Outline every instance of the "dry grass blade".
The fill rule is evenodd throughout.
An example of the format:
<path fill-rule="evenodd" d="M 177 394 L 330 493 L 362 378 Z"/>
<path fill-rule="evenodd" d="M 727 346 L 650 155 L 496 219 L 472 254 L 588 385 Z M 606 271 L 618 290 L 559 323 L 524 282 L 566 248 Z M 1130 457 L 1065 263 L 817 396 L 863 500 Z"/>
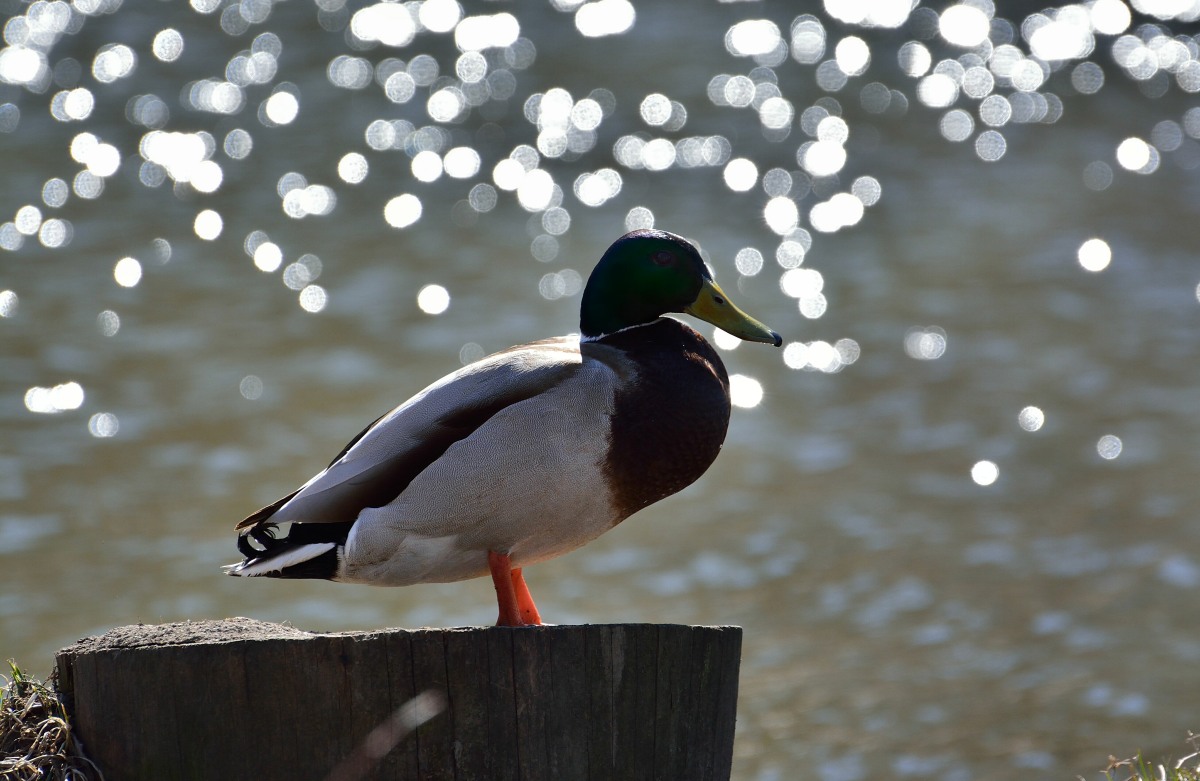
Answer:
<path fill-rule="evenodd" d="M 1140 753 L 1133 758 L 1119 759 L 1110 755 L 1108 766 L 1105 770 L 1105 781 L 1200 781 L 1200 736 L 1190 732 L 1188 739 L 1192 746 L 1193 752 L 1169 766 L 1146 761 Z"/>
<path fill-rule="evenodd" d="M 0 694 L 0 781 L 103 781 L 103 775 L 95 765 L 85 757 L 67 719 L 64 707 L 53 686 L 28 677 L 10 660 L 11 676 L 0 676 L 7 679 Z"/>

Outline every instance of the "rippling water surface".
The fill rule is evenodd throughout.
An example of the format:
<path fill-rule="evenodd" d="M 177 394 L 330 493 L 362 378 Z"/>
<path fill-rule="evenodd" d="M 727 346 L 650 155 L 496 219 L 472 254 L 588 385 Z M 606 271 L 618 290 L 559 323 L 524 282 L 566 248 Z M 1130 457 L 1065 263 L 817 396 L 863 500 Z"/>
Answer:
<path fill-rule="evenodd" d="M 735 772 L 736 779 L 1097 777 L 1109 754 L 1181 755 L 1200 687 L 1195 607 L 1199 587 L 1200 283 L 1195 224 L 1200 211 L 1200 49 L 1196 3 L 1104 0 L 1040 10 L 984 1 L 925 4 L 829 0 L 800 14 L 788 3 L 500 3 L 192 0 L 191 5 L 0 0 L 5 22 L 0 64 L 0 652 L 44 674 L 56 648 L 118 624 L 247 615 L 316 630 L 489 623 L 495 607 L 487 581 L 394 590 L 221 578 L 218 566 L 236 559 L 232 523 L 308 478 L 368 421 L 443 374 L 496 348 L 575 329 L 581 285 L 605 246 L 628 228 L 653 225 L 693 237 L 741 304 L 786 336 L 782 352 L 713 335 L 734 378 L 736 410 L 723 457 L 701 482 L 584 549 L 529 573 L 543 611 L 554 622 L 738 623 L 746 628 Z"/>

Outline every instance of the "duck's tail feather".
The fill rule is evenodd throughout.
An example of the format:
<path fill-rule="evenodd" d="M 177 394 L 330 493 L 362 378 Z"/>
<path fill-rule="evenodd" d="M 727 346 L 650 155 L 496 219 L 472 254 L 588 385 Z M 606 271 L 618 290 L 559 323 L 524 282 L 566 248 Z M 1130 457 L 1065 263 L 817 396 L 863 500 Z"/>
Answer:
<path fill-rule="evenodd" d="M 333 579 L 337 574 L 339 558 L 353 522 L 339 523 L 292 523 L 285 537 L 276 538 L 277 525 L 272 523 L 261 524 L 244 532 L 238 539 L 238 548 L 245 558 L 242 562 L 222 567 L 227 574 L 242 577 L 262 577 L 313 579 Z"/>

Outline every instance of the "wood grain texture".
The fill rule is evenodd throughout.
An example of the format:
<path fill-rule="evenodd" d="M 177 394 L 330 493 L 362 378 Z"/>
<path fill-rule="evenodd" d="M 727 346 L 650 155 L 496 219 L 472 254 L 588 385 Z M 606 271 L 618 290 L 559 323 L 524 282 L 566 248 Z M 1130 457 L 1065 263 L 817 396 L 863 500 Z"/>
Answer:
<path fill-rule="evenodd" d="M 111 779 L 159 781 L 175 779 L 325 779 L 336 767 L 340 778 L 510 781 L 642 779 L 728 780 L 731 766 L 741 645 L 741 628 L 645 624 L 400 630 L 354 633 L 316 634 L 239 617 L 226 620 L 118 628 L 63 649 L 57 656 L 59 685 L 84 747 Z M 445 707 L 379 758 L 376 730 L 421 692 L 433 692 Z"/>

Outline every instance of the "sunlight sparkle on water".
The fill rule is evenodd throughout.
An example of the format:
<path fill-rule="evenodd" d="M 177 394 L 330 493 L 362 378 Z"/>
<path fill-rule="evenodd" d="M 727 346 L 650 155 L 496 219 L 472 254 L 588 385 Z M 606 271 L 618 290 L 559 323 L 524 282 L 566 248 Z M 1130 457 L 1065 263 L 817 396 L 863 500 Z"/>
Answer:
<path fill-rule="evenodd" d="M 465 179 L 473 177 L 478 173 L 481 167 L 481 159 L 478 152 L 474 148 L 462 146 L 450 149 L 443 158 L 442 163 L 446 174 L 454 178 Z"/>
<path fill-rule="evenodd" d="M 1094 40 L 1092 36 L 1092 22 L 1088 11 L 1080 5 L 1073 8 L 1059 9 L 1055 19 L 1051 21 L 1043 16 L 1029 18 L 1040 20 L 1034 23 L 1035 29 L 1023 31 L 1029 42 L 1030 49 L 1035 56 L 1048 61 L 1062 61 L 1081 58 L 1090 54 L 1094 46 Z"/>
<path fill-rule="evenodd" d="M 801 298 L 814 296 L 822 292 L 824 284 L 824 279 L 821 273 L 815 269 L 807 268 L 796 268 L 786 271 L 780 278 L 780 288 L 787 295 L 794 298 Z"/>
<path fill-rule="evenodd" d="M 172 28 L 166 28 L 155 35 L 152 44 L 152 51 L 155 57 L 163 62 L 172 62 L 179 58 L 184 49 L 184 39 L 178 31 Z"/>
<path fill-rule="evenodd" d="M 427 0 L 420 5 L 417 17 L 421 25 L 430 32 L 439 33 L 446 33 L 454 29 L 462 18 L 463 11 L 459 4 L 456 0 Z"/>
<path fill-rule="evenodd" d="M 855 225 L 861 220 L 864 214 L 864 205 L 857 197 L 848 193 L 837 193 L 829 200 L 815 204 L 810 211 L 809 216 L 813 229 L 825 233 L 835 232 L 843 228 Z"/>
<path fill-rule="evenodd" d="M 1104 460 L 1113 460 L 1119 457 L 1123 449 L 1123 441 L 1117 436 L 1108 434 L 1099 438 L 1096 446 L 1097 452 Z"/>
<path fill-rule="evenodd" d="M 1098 272 L 1108 268 L 1112 259 L 1112 253 L 1108 244 L 1103 239 L 1093 238 L 1084 242 L 1080 247 L 1077 253 L 1078 262 L 1086 270 L 1093 272 Z"/>
<path fill-rule="evenodd" d="M 492 15 L 469 16 L 463 19 L 455 28 L 455 42 L 460 51 L 477 51 L 489 48 L 502 48 L 510 46 L 520 37 L 520 26 L 518 20 L 512 14 L 505 12 Z"/>
<path fill-rule="evenodd" d="M 943 356 L 947 348 L 947 337 L 944 330 L 935 326 L 925 328 L 913 328 L 908 331 L 904 339 L 904 348 L 907 355 L 918 360 L 935 360 Z"/>
<path fill-rule="evenodd" d="M 113 276 L 118 285 L 128 288 L 135 287 L 140 281 L 142 277 L 142 267 L 139 261 L 131 257 L 124 257 L 117 261 L 114 267 Z"/>
<path fill-rule="evenodd" d="M 57 218 L 50 218 L 43 222 L 38 232 L 39 243 L 48 248 L 56 248 L 64 246 L 69 243 L 73 235 L 73 227 L 70 222 Z"/>
<path fill-rule="evenodd" d="M 257 375 L 247 375 L 239 382 L 239 392 L 246 400 L 256 400 L 261 397 L 263 390 L 263 382 Z"/>
<path fill-rule="evenodd" d="M 422 287 L 419 291 L 417 297 L 417 305 L 424 313 L 432 315 L 440 315 L 448 309 L 450 302 L 450 296 L 446 288 L 437 284 L 430 284 Z"/>
<path fill-rule="evenodd" d="M 86 120 L 91 114 L 95 104 L 95 99 L 91 91 L 82 87 L 60 91 L 53 96 L 50 106 L 51 116 L 62 122 Z"/>
<path fill-rule="evenodd" d="M 229 159 L 240 160 L 245 159 L 253 149 L 253 138 L 245 129 L 235 128 L 226 134 L 222 147 L 224 152 Z"/>
<path fill-rule="evenodd" d="M 764 257 L 760 251 L 751 247 L 747 247 L 738 251 L 735 257 L 735 266 L 739 273 L 745 276 L 755 276 L 764 268 Z"/>
<path fill-rule="evenodd" d="M 31 412 L 42 414 L 53 414 L 77 409 L 82 406 L 85 398 L 84 390 L 78 382 L 71 381 L 50 387 L 33 386 L 25 392 L 24 401 L 26 408 Z"/>
<path fill-rule="evenodd" d="M 119 431 L 119 419 L 115 414 L 107 412 L 100 412 L 91 416 L 88 422 L 88 431 L 93 437 L 100 438 L 110 438 L 116 436 Z"/>
<path fill-rule="evenodd" d="M 1001 133 L 995 130 L 988 130 L 979 134 L 975 143 L 975 150 L 978 157 L 982 160 L 988 162 L 994 162 L 1000 160 L 1007 153 L 1007 141 Z"/>
<path fill-rule="evenodd" d="M 97 328 L 100 333 L 108 338 L 114 336 L 119 332 L 120 326 L 120 319 L 118 314 L 111 310 L 104 310 L 97 315 Z"/>
<path fill-rule="evenodd" d="M 736 192 L 745 192 L 751 190 L 757 182 L 758 176 L 757 166 L 750 160 L 746 158 L 738 158 L 728 162 L 725 167 L 723 177 L 727 186 Z"/>
<path fill-rule="evenodd" d="M 966 48 L 978 46 L 986 40 L 990 29 L 990 20 L 985 12 L 976 6 L 964 3 L 951 6 L 943 11 L 939 19 L 939 31 L 943 38 L 952 44 Z"/>
<path fill-rule="evenodd" d="M 405 228 L 415 223 L 420 219 L 423 207 L 420 200 L 417 196 L 405 193 L 390 199 L 386 204 L 383 211 L 385 221 L 394 228 Z"/>
<path fill-rule="evenodd" d="M 348 184 L 358 184 L 365 180 L 369 171 L 369 164 L 367 160 L 362 154 L 355 152 L 345 154 L 338 162 L 338 176 Z"/>
<path fill-rule="evenodd" d="M 773 21 L 762 19 L 752 19 L 742 21 L 730 27 L 725 36 L 724 44 L 728 52 L 735 56 L 753 56 L 766 54 L 772 52 L 780 45 L 782 38 L 780 30 Z"/>
<path fill-rule="evenodd" d="M 264 124 L 286 125 L 295 120 L 299 112 L 299 102 L 296 96 L 289 91 L 281 90 L 273 94 L 262 103 L 260 118 L 266 118 Z"/>
<path fill-rule="evenodd" d="M 1158 168 L 1158 153 L 1156 149 L 1138 137 L 1130 137 L 1121 142 L 1118 146 L 1116 152 L 1116 160 L 1121 167 L 1133 172 L 1146 174 L 1151 173 Z"/>
<path fill-rule="evenodd" d="M 827 177 L 838 173 L 845 165 L 847 158 L 847 154 L 840 142 L 819 140 L 806 145 L 802 147 L 803 151 L 798 161 L 804 169 L 815 177 Z"/>
<path fill-rule="evenodd" d="M 196 235 L 203 240 L 210 241 L 214 240 L 220 236 L 223 229 L 223 221 L 219 213 L 210 209 L 205 209 L 198 213 L 193 224 L 193 229 Z"/>
<path fill-rule="evenodd" d="M 870 50 L 865 41 L 857 36 L 847 36 L 837 43 L 835 50 L 835 61 L 842 72 L 846 75 L 851 77 L 858 76 L 865 72 L 870 63 Z"/>
<path fill-rule="evenodd" d="M 550 174 L 542 169 L 534 169 L 525 175 L 517 189 L 517 198 L 522 207 L 531 212 L 539 212 L 546 208 L 550 203 L 555 191 L 555 184 Z"/>
<path fill-rule="evenodd" d="M 922 78 L 917 87 L 917 96 L 922 103 L 933 108 L 945 108 L 953 104 L 958 98 L 959 88 L 957 84 L 950 76 L 940 73 L 934 73 Z"/>
<path fill-rule="evenodd" d="M 778 235 L 785 236 L 792 232 L 797 226 L 799 222 L 799 211 L 796 203 L 789 197 L 776 197 L 769 200 L 763 210 L 763 216 L 769 228 Z"/>
<path fill-rule="evenodd" d="M 857 341 L 843 337 L 832 344 L 823 340 L 816 340 L 810 343 L 796 342 L 789 343 L 784 347 L 782 355 L 784 364 L 792 370 L 817 371 L 830 374 L 840 372 L 843 368 L 856 362 L 861 355 L 861 348 Z"/>
<path fill-rule="evenodd" d="M 498 195 L 495 188 L 492 185 L 484 183 L 480 183 L 473 186 L 468 194 L 468 202 L 472 209 L 480 213 L 485 213 L 494 209 L 498 202 Z"/>
<path fill-rule="evenodd" d="M 1018 424 L 1023 430 L 1031 432 L 1040 430 L 1044 424 L 1045 420 L 1044 412 L 1039 408 L 1035 406 L 1026 406 L 1018 413 Z"/>
<path fill-rule="evenodd" d="M 810 14 L 806 14 L 794 19 L 791 28 L 791 51 L 793 59 L 802 64 L 812 65 L 818 63 L 825 52 L 826 44 L 826 32 L 820 20 Z"/>
<path fill-rule="evenodd" d="M 999 476 L 999 468 L 994 462 L 987 460 L 982 460 L 975 463 L 971 469 L 971 477 L 974 482 L 981 486 L 989 486 L 995 483 Z"/>
<path fill-rule="evenodd" d="M 14 217 L 13 224 L 17 232 L 25 236 L 32 236 L 38 233 L 42 223 L 42 212 L 38 207 L 31 205 L 27 205 L 19 208 Z"/>
<path fill-rule="evenodd" d="M 870 27 L 894 28 L 901 26 L 907 19 L 914 4 L 892 0 L 824 0 L 825 9 L 832 16 L 842 22 Z"/>
<path fill-rule="evenodd" d="M 932 64 L 932 56 L 928 48 L 920 42 L 910 41 L 901 46 L 898 52 L 898 62 L 902 70 L 911 77 L 916 78 L 923 76 L 928 72 Z"/>
<path fill-rule="evenodd" d="M 136 66 L 137 60 L 135 53 L 131 48 L 123 44 L 109 44 L 101 47 L 93 59 L 92 72 L 93 77 L 100 83 L 110 83 L 130 75 Z"/>
<path fill-rule="evenodd" d="M 1106 35 L 1116 35 L 1122 33 L 1128 28 L 1132 21 L 1130 10 L 1127 4 L 1121 0 L 1095 0 L 1090 9 L 1091 22 L 1096 32 Z"/>
<path fill-rule="evenodd" d="M 381 2 L 356 11 L 351 18 L 349 30 L 354 37 L 363 42 L 375 41 L 391 47 L 402 47 L 411 42 L 417 31 L 417 23 L 406 5 Z"/>
<path fill-rule="evenodd" d="M 634 6 L 627 0 L 597 0 L 593 2 L 588 2 L 579 7 L 575 14 L 575 24 L 580 33 L 587 37 L 599 37 L 624 33 L 632 27 L 636 16 Z"/>
<path fill-rule="evenodd" d="M 272 273 L 279 269 L 283 261 L 283 254 L 281 248 L 273 242 L 263 240 L 253 251 L 252 257 L 256 267 L 263 272 Z"/>
<path fill-rule="evenodd" d="M 576 295 L 583 287 L 583 279 L 574 269 L 566 269 L 562 271 L 545 274 L 539 281 L 538 288 L 540 296 L 548 300 L 555 300 Z"/>
<path fill-rule="evenodd" d="M 760 404 L 764 395 L 763 387 L 759 381 L 749 376 L 741 374 L 734 374 L 729 376 L 730 388 L 730 401 L 733 406 L 744 408 L 753 408 Z"/>
<path fill-rule="evenodd" d="M 719 349 L 727 351 L 732 351 L 741 345 L 742 341 L 741 339 L 726 332 L 719 328 L 714 328 L 712 332 L 712 343 Z"/>
<path fill-rule="evenodd" d="M 328 303 L 328 296 L 326 291 L 321 285 L 311 284 L 303 288 L 299 293 L 298 300 L 301 308 L 310 313 L 316 313 L 322 311 Z"/>
<path fill-rule="evenodd" d="M 53 208 L 58 208 L 63 206 L 67 202 L 70 192 L 70 187 L 62 178 L 53 178 L 46 181 L 42 189 L 42 199 L 45 204 Z"/>
<path fill-rule="evenodd" d="M 0 318 L 10 318 L 15 316 L 17 312 L 19 303 L 18 295 L 13 290 L 0 290 Z"/>
<path fill-rule="evenodd" d="M 441 156 L 431 150 L 426 150 L 417 153 L 412 159 L 411 166 L 413 177 L 422 182 L 432 182 L 440 178 L 444 171 Z"/>

